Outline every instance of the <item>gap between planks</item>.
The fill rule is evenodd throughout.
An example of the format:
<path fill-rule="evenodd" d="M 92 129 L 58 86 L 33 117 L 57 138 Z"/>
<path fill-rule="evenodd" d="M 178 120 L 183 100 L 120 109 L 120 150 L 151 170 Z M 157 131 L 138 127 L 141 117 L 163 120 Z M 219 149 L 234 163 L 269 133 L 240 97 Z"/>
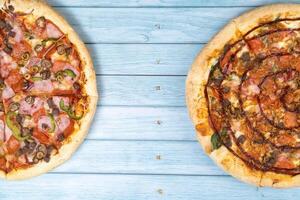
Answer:
<path fill-rule="evenodd" d="M 230 175 L 229 174 L 209 175 L 211 174 L 169 174 L 153 173 L 149 174 L 145 173 L 108 173 L 98 172 L 100 173 L 92 172 L 51 172 L 51 171 L 47 173 L 50 174 L 57 174 L 62 175 L 60 174 L 73 175 L 117 175 L 137 176 L 172 176 L 189 177 L 230 177 Z"/>

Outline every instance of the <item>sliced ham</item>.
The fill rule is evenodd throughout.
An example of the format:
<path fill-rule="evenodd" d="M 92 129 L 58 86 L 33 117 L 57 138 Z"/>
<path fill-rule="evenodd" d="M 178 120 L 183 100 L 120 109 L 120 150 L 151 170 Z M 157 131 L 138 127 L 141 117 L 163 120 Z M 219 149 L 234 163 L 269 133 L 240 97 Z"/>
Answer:
<path fill-rule="evenodd" d="M 53 90 L 54 89 L 51 80 L 41 80 L 43 81 L 38 81 L 34 82 L 34 83 L 31 89 L 29 90 L 34 93 L 40 93 L 38 94 L 45 93 L 51 93 Z"/>
<path fill-rule="evenodd" d="M 77 70 L 80 66 L 80 61 L 77 53 L 73 47 L 72 52 L 70 55 L 70 61 L 71 65 L 77 68 Z"/>
<path fill-rule="evenodd" d="M 55 117 L 55 119 L 59 133 L 63 133 L 69 126 L 71 123 L 69 118 L 68 115 L 64 114 L 62 114 L 57 117 Z"/>
<path fill-rule="evenodd" d="M 32 52 L 32 48 L 30 44 L 27 41 L 23 40 L 18 43 L 13 44 L 13 48 L 11 56 L 15 59 L 20 60 L 18 59 L 22 59 L 22 55 L 26 52 L 32 53 L 30 52 Z"/>
<path fill-rule="evenodd" d="M 27 160 L 25 154 L 24 154 L 18 157 L 18 163 L 22 165 L 25 164 L 27 164 Z"/>
<path fill-rule="evenodd" d="M 8 128 L 8 126 L 5 126 L 5 141 L 9 140 L 13 133 L 12 133 L 11 129 Z"/>
<path fill-rule="evenodd" d="M 55 105 L 60 109 L 60 106 L 59 105 L 61 100 L 63 100 L 65 106 L 68 106 L 69 104 L 69 98 L 67 97 L 55 96 L 52 98 Z"/>
<path fill-rule="evenodd" d="M 73 71 L 75 73 L 76 77 L 74 78 L 68 77 L 68 76 L 64 79 L 69 82 L 68 83 L 68 84 L 72 84 L 78 80 L 80 76 L 80 72 L 79 72 L 78 68 L 74 67 L 74 66 L 67 62 L 61 61 L 55 61 L 52 68 L 53 72 L 55 73 L 59 71 L 68 69 Z"/>
<path fill-rule="evenodd" d="M 62 36 L 63 34 L 53 23 L 49 22 L 48 22 L 46 26 L 46 34 L 48 38 L 58 38 Z"/>
<path fill-rule="evenodd" d="M 54 61 L 54 63 L 52 69 L 55 73 L 62 70 L 69 69 L 73 71 L 76 75 L 77 76 L 81 75 L 80 74 L 78 70 L 75 68 L 77 67 L 75 67 L 69 63 L 64 61 Z"/>
<path fill-rule="evenodd" d="M 21 100 L 20 103 L 20 108 L 19 110 L 21 114 L 27 114 L 32 115 L 37 111 L 43 107 L 44 103 L 40 98 L 36 97 L 33 104 L 29 104 L 24 100 L 26 99 Z"/>
<path fill-rule="evenodd" d="M 49 116 L 41 116 L 38 121 L 38 130 L 41 132 L 45 132 L 45 134 L 48 130 L 43 129 L 43 125 L 45 125 L 50 128 L 52 127 L 51 120 Z"/>
<path fill-rule="evenodd" d="M 17 68 L 17 64 L 12 58 L 12 57 L 7 54 L 3 51 L 0 51 L 0 63 L 1 67 L 0 68 L 0 72 L 2 77 L 5 78 L 9 75 L 10 71 Z"/>
<path fill-rule="evenodd" d="M 13 26 L 13 27 L 12 31 L 16 33 L 14 39 L 16 43 L 17 41 L 17 43 L 23 40 L 24 36 L 23 32 L 20 26 L 16 24 Z"/>
<path fill-rule="evenodd" d="M 15 93 L 11 87 L 7 85 L 4 89 L 2 93 L 2 98 L 4 99 L 8 99 L 16 95 L 15 94 Z"/>
<path fill-rule="evenodd" d="M 5 126 L 3 120 L 0 120 L 0 141 L 2 141 L 2 143 L 5 139 Z"/>
<path fill-rule="evenodd" d="M 20 147 L 20 142 L 13 136 L 12 136 L 7 140 L 6 144 L 7 152 L 10 154 L 12 154 L 16 152 Z"/>
<path fill-rule="evenodd" d="M 32 67 L 30 66 L 38 65 L 40 63 L 41 59 L 42 58 L 35 57 L 31 57 L 29 61 L 25 66 L 26 67 Z"/>

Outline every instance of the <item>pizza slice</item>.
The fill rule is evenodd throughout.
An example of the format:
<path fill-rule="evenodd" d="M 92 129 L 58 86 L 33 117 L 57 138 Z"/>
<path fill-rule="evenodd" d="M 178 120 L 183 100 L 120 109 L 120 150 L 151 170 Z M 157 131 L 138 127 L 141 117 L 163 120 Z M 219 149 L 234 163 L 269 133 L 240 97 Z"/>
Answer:
<path fill-rule="evenodd" d="M 79 121 L 83 116 L 86 111 L 85 102 L 86 104 L 86 98 L 79 99 L 73 96 L 33 96 L 30 94 L 26 94 L 18 94 L 11 98 L 4 101 L 4 106 L 5 114 L 3 118 L 5 123 L 5 128 L 4 147 L 12 150 L 7 152 L 10 157 L 15 156 L 17 160 L 21 156 L 26 158 L 25 166 L 31 166 L 40 162 L 49 162 L 51 158 L 51 153 L 59 153 L 59 149 L 71 134 L 79 128 Z M 23 166 L 9 165 L 6 170 L 6 172 L 10 172 L 12 170 L 17 170 Z"/>
<path fill-rule="evenodd" d="M 34 19 L 25 15 L 17 15 L 15 20 L 18 22 L 10 21 L 5 18 L 0 19 L 5 27 L 9 26 L 12 30 L 4 29 L 5 39 L 3 42 L 3 48 L 0 52 L 1 74 L 7 84 L 16 92 L 21 90 L 35 94 L 71 94 L 80 93 L 80 81 L 82 82 L 84 77 L 81 77 L 82 70 L 80 66 L 81 62 L 74 46 L 66 37 L 61 30 L 50 21 L 44 17 Z"/>

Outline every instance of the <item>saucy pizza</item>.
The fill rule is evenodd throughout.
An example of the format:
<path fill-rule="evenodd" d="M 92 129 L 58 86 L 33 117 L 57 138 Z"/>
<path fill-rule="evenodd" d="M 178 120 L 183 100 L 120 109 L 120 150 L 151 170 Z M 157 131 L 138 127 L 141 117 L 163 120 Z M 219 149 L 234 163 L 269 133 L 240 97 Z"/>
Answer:
<path fill-rule="evenodd" d="M 97 94 L 95 74 L 90 56 L 86 48 L 75 32 L 65 20 L 43 1 L 33 0 L 24 0 L 4 1 L 0 0 L 2 7 L 0 11 L 0 176 L 7 179 L 22 179 L 34 176 L 48 171 L 68 159 L 83 140 L 88 130 L 95 111 L 98 96 Z"/>
<path fill-rule="evenodd" d="M 186 84 L 187 94 L 187 104 L 196 129 L 198 138 L 206 153 L 215 160 L 217 164 L 232 175 L 243 181 L 260 186 L 283 187 L 300 186 L 300 70 L 300 5 L 294 4 L 278 4 L 257 8 L 234 19 L 217 34 L 207 45 L 197 57 L 188 76 Z"/>

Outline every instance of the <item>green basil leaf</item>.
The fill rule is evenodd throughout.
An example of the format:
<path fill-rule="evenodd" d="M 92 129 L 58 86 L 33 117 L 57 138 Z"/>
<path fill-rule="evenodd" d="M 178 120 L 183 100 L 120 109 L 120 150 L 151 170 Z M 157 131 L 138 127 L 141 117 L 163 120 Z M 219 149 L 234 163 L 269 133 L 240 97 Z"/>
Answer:
<path fill-rule="evenodd" d="M 217 133 L 214 133 L 211 137 L 211 139 L 212 149 L 215 150 L 221 147 L 222 144 L 219 136 Z"/>

